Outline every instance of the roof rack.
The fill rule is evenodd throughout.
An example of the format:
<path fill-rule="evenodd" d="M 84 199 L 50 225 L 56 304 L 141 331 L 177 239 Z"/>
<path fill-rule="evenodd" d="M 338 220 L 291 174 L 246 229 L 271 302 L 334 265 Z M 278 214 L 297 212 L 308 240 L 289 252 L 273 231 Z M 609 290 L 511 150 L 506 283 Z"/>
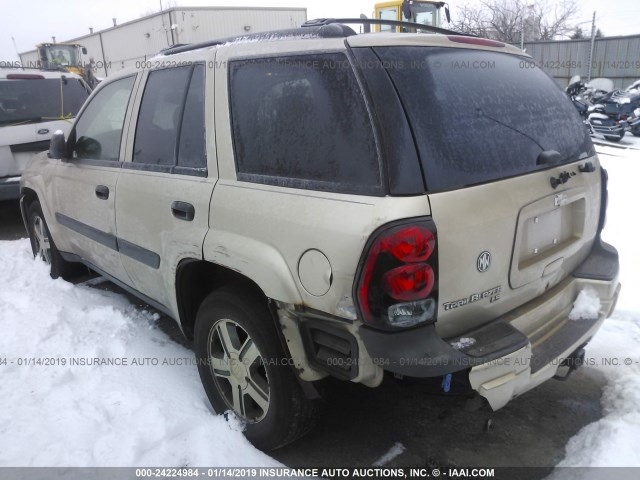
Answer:
<path fill-rule="evenodd" d="M 288 39 L 327 38 L 342 38 L 356 35 L 356 31 L 344 24 L 385 25 L 403 27 L 409 29 L 449 35 L 460 35 L 475 37 L 475 35 L 467 34 L 447 29 L 425 25 L 418 23 L 389 20 L 361 18 L 321 18 L 307 21 L 299 28 L 262 32 L 251 34 L 230 37 L 189 44 L 180 44 L 172 46 L 160 51 L 162 55 L 170 55 L 226 44 L 250 41 L 268 41 Z"/>
<path fill-rule="evenodd" d="M 468 34 L 452 30 L 430 26 L 419 23 L 391 20 L 360 18 L 321 18 L 307 21 L 302 27 L 306 28 L 322 26 L 326 26 L 334 24 L 349 24 L 380 25 L 395 26 L 418 30 L 449 35 L 461 35 L 475 37 L 475 35 Z"/>
<path fill-rule="evenodd" d="M 334 23 L 326 23 L 328 24 L 308 25 L 303 25 L 303 27 L 290 29 L 262 32 L 252 34 L 230 37 L 183 45 L 176 45 L 160 51 L 161 55 L 171 55 L 198 49 L 233 43 L 260 41 L 267 41 L 288 39 L 327 38 L 341 38 L 356 35 L 356 31 L 345 25 L 341 25 Z"/>

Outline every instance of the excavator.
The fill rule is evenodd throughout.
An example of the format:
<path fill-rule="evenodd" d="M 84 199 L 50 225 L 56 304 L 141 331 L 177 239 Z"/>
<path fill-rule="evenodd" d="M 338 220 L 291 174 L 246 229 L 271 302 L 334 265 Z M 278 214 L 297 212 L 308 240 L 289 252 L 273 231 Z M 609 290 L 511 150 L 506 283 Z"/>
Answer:
<path fill-rule="evenodd" d="M 448 4 L 444 2 L 423 0 L 396 0 L 374 4 L 374 19 L 411 22 L 433 27 L 441 28 L 442 24 L 442 10 L 448 23 L 450 20 L 450 16 Z M 374 25 L 374 31 L 403 31 L 404 27 L 388 25 Z"/>
<path fill-rule="evenodd" d="M 97 81 L 90 66 L 83 63 L 82 55 L 87 53 L 87 49 L 83 46 L 78 44 L 58 43 L 43 43 L 36 46 L 39 63 L 44 70 L 61 70 L 80 75 L 92 89 L 97 83 Z"/>

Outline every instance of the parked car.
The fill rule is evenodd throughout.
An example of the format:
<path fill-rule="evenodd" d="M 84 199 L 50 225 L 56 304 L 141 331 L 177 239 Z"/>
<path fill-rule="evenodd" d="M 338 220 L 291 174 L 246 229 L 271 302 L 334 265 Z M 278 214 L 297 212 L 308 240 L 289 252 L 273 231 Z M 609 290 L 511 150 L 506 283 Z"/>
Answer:
<path fill-rule="evenodd" d="M 91 92 L 79 76 L 68 73 L 2 68 L 0 72 L 0 200 L 19 199 L 19 178 L 24 167 L 34 154 L 48 149 L 50 139 L 54 131 L 60 130 L 68 134 L 71 128 L 73 119 Z"/>
<path fill-rule="evenodd" d="M 560 365 L 579 365 L 586 344 L 613 310 L 619 292 L 617 251 L 600 239 L 606 213 L 606 176 L 580 117 L 564 92 L 519 49 L 499 42 L 456 35 L 376 33 L 357 35 L 351 28 L 326 20 L 302 28 L 172 48 L 150 61 L 151 69 L 119 71 L 101 83 L 81 110 L 69 135 L 55 134 L 48 152 L 33 158 L 21 178 L 21 207 L 35 255 L 50 263 L 52 277 L 66 276 L 79 261 L 175 319 L 193 344 L 204 389 L 216 412 L 232 411 L 246 423 L 245 436 L 261 449 L 273 449 L 293 441 L 310 429 L 318 415 L 317 381 L 330 376 L 376 388 L 388 371 L 398 376 L 442 379 L 443 392 L 460 383 L 496 408 L 560 373 Z M 574 302 L 584 288 L 599 296 L 600 308 L 590 319 L 568 320 Z"/>

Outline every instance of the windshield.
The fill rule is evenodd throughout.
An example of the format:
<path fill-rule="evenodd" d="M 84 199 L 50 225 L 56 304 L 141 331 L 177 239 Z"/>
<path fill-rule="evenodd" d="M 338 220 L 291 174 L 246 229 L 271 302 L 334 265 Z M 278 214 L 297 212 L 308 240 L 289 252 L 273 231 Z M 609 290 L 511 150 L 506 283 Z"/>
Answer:
<path fill-rule="evenodd" d="M 524 57 L 488 51 L 432 47 L 379 47 L 374 49 L 387 69 L 403 104 L 414 134 L 428 190 L 432 191 L 452 189 L 514 176 L 550 167 L 537 159 L 542 151 L 554 150 L 560 153 L 561 163 L 566 163 L 595 154 L 587 131 L 571 101 L 554 81 Z"/>
<path fill-rule="evenodd" d="M 65 45 L 47 46 L 46 52 L 47 60 L 50 65 L 67 66 L 75 66 L 80 64 L 80 62 L 77 53 L 77 47 Z"/>
<path fill-rule="evenodd" d="M 414 22 L 430 26 L 437 26 L 437 9 L 435 5 L 429 4 L 413 3 L 410 8 L 411 8 L 413 19 Z"/>
<path fill-rule="evenodd" d="M 75 116 L 86 99 L 89 93 L 77 78 L 63 80 L 54 79 L 0 80 L 0 125 L 5 126 L 16 124 L 50 121 L 65 118 L 71 118 Z"/>

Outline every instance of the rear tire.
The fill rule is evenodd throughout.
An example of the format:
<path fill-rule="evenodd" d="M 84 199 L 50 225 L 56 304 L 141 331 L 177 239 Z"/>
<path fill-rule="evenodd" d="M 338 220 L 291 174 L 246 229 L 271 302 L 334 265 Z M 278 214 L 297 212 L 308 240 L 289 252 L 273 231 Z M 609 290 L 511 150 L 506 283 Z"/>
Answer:
<path fill-rule="evenodd" d="M 618 136 L 616 136 L 604 135 L 604 138 L 609 141 L 615 142 L 619 142 L 624 136 L 625 132 L 624 131 Z"/>
<path fill-rule="evenodd" d="M 289 357 L 285 355 L 265 300 L 238 288 L 222 287 L 209 295 L 198 310 L 194 333 L 194 348 L 198 362 L 199 374 L 208 397 L 215 411 L 221 413 L 231 410 L 245 423 L 245 437 L 261 450 L 273 450 L 295 441 L 313 428 L 319 413 L 319 400 L 307 399 L 289 364 Z"/>
<path fill-rule="evenodd" d="M 631 131 L 632 134 L 637 137 L 640 137 L 640 126 L 636 126 L 638 127 L 634 127 Z"/>
<path fill-rule="evenodd" d="M 61 255 L 52 239 L 41 208 L 40 202 L 36 200 L 30 204 L 27 211 L 29 236 L 34 257 L 39 259 L 50 265 L 50 276 L 54 279 L 61 277 L 67 279 L 77 275 L 86 270 L 83 265 L 75 263 L 71 263 L 64 260 Z"/>

